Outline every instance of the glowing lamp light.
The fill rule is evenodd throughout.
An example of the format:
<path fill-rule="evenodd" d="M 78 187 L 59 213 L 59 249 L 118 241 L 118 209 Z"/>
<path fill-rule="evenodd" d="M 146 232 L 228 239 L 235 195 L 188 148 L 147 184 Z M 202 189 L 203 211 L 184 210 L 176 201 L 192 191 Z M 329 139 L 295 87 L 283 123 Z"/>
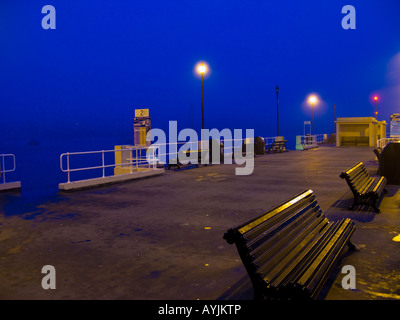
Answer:
<path fill-rule="evenodd" d="M 374 98 L 375 101 L 378 101 L 378 97 L 376 95 Z"/>
<path fill-rule="evenodd" d="M 197 67 L 197 71 L 201 74 L 205 74 L 207 70 L 206 66 L 202 63 L 204 62 L 201 62 L 199 66 Z"/>
<path fill-rule="evenodd" d="M 317 101 L 317 97 L 314 95 L 310 95 L 312 96 L 309 96 L 308 100 L 311 104 L 312 108 L 312 135 L 314 135 L 314 107 Z"/>

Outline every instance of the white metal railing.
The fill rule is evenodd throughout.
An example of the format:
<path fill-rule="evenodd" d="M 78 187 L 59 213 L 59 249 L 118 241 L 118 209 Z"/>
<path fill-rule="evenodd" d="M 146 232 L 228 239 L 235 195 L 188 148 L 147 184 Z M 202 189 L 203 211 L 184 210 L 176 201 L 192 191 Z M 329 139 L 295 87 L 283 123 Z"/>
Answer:
<path fill-rule="evenodd" d="M 301 144 L 308 145 L 313 145 L 327 142 L 327 134 L 318 134 L 314 135 L 297 136 L 300 137 Z"/>
<path fill-rule="evenodd" d="M 296 150 L 305 150 L 303 149 L 318 147 L 318 144 L 325 143 L 327 143 L 328 138 L 328 134 L 318 134 L 314 135 L 300 135 L 296 136 Z"/>
<path fill-rule="evenodd" d="M 190 148 L 191 152 L 195 153 L 197 151 L 201 152 L 201 149 L 209 149 L 209 140 L 204 140 L 202 141 L 194 141 L 182 142 L 182 141 L 170 143 L 154 143 L 150 146 L 157 149 L 155 152 L 155 159 L 159 160 L 168 158 L 171 159 L 177 159 L 182 151 L 183 150 L 179 151 L 179 148 L 184 145 L 186 145 L 184 152 Z M 214 139 L 222 143 L 223 157 L 228 157 L 234 154 L 235 150 L 241 152 L 243 144 L 248 143 L 254 143 L 254 138 L 229 139 L 225 139 L 221 137 L 220 139 Z M 270 144 L 275 141 L 281 140 L 285 137 L 279 136 L 281 137 L 261 137 L 264 141 L 266 145 Z M 160 150 L 164 150 L 161 153 Z M 200 146 L 203 145 L 203 148 Z"/>
<path fill-rule="evenodd" d="M 92 151 L 62 153 L 60 156 L 60 167 L 61 171 L 67 173 L 67 183 L 71 183 L 71 173 L 73 172 L 93 170 L 98 169 L 102 169 L 102 174 L 100 178 L 106 177 L 106 169 L 113 167 L 121 167 L 130 168 L 130 172 L 139 168 L 151 168 L 155 169 L 159 163 L 165 164 L 171 160 L 178 159 L 179 156 L 189 150 L 194 153 L 198 151 L 209 149 L 209 140 L 202 141 L 195 141 L 164 143 L 154 143 L 149 146 L 139 147 L 131 146 L 119 149 Z M 225 139 L 221 138 L 219 141 L 222 148 L 224 157 L 235 154 L 234 152 L 242 151 L 243 144 L 248 143 L 254 143 L 254 138 L 230 139 Z M 98 155 L 101 160 L 101 164 L 93 166 L 79 167 L 71 168 L 71 158 L 85 155 Z M 114 153 L 114 160 L 116 152 L 121 152 L 128 151 L 131 156 L 121 159 L 121 163 L 115 163 L 107 164 L 105 160 L 105 154 L 110 153 Z M 263 138 L 266 142 L 273 141 L 276 137 Z M 186 145 L 184 150 L 180 150 L 183 145 Z"/>
<path fill-rule="evenodd" d="M 192 159 L 197 159 L 198 152 L 207 151 L 209 150 L 209 140 L 201 140 L 199 141 L 194 141 L 162 143 L 154 143 L 148 148 L 154 148 L 154 160 L 158 163 L 171 163 L 170 160 L 174 163 L 181 155 L 189 150 L 195 154 L 195 158 Z M 212 139 L 219 142 L 222 148 L 224 156 L 233 155 L 235 150 L 242 150 L 242 145 L 245 143 L 251 143 L 255 140 L 253 138 L 227 139 L 219 138 L 221 139 Z M 181 150 L 181 146 L 185 146 L 184 150 Z"/>
<path fill-rule="evenodd" d="M 317 135 L 302 135 L 304 136 L 299 136 L 300 138 L 300 144 L 303 145 L 307 146 L 312 145 L 316 145 L 317 143 Z"/>
<path fill-rule="evenodd" d="M 275 141 L 276 137 L 261 137 L 264 139 L 265 145 L 267 145 L 271 144 Z"/>
<path fill-rule="evenodd" d="M 316 140 L 315 140 L 317 144 L 323 143 L 327 143 L 328 137 L 328 135 L 326 134 L 316 134 L 318 135 L 314 135 L 316 136 Z"/>
<path fill-rule="evenodd" d="M 60 168 L 62 172 L 66 172 L 68 177 L 67 183 L 71 183 L 71 173 L 74 172 L 91 170 L 98 169 L 102 169 L 102 174 L 101 178 L 106 178 L 106 168 L 110 168 L 114 167 L 121 166 L 129 167 L 131 174 L 136 167 L 136 169 L 146 167 L 150 169 L 155 168 L 157 162 L 155 157 L 150 148 L 150 154 L 147 158 L 147 147 L 130 147 L 123 149 L 117 149 L 96 151 L 76 152 L 71 152 L 64 153 L 60 155 Z M 92 155 L 94 154 L 101 155 L 101 165 L 85 167 L 71 168 L 70 163 L 70 158 L 80 155 Z M 105 154 L 110 153 L 114 153 L 114 160 L 115 158 L 115 152 L 121 152 L 126 151 L 130 152 L 130 157 L 126 158 L 127 162 L 115 163 L 110 164 L 106 164 L 105 159 Z M 63 165 L 65 157 L 66 167 L 65 169 Z"/>
<path fill-rule="evenodd" d="M 392 138 L 388 137 L 390 138 L 383 138 L 378 140 L 377 143 L 377 147 L 381 148 L 382 149 L 390 142 L 400 142 L 400 137 L 390 137 Z"/>
<path fill-rule="evenodd" d="M 13 154 L 0 154 L 1 159 L 2 158 L 0 166 L 0 172 L 3 178 L 2 179 L 2 183 L 6 183 L 6 174 L 4 173 L 16 171 L 15 170 L 16 168 L 16 164 L 15 155 Z M 13 164 L 13 168 L 11 169 L 6 169 L 5 166 L 5 158 L 6 158 L 8 157 L 12 158 Z"/>

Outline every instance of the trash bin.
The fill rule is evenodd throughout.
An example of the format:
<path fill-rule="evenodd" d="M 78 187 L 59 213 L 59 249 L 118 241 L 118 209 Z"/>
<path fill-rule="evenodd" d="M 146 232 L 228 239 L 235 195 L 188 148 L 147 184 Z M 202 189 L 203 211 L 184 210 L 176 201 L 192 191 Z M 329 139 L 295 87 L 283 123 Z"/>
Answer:
<path fill-rule="evenodd" d="M 381 176 L 385 176 L 387 180 L 387 184 L 400 185 L 400 143 L 396 142 L 391 142 L 386 145 L 383 149 L 380 156 L 379 167 L 379 173 Z"/>
<path fill-rule="evenodd" d="M 254 140 L 254 149 L 255 155 L 265 155 L 265 143 L 264 138 L 260 137 L 255 137 Z"/>

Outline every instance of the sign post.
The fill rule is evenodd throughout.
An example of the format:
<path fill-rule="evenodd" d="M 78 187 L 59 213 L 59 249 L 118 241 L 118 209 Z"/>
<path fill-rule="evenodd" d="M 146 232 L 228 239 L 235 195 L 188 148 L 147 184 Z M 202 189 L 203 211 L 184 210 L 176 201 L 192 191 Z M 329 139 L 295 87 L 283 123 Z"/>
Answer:
<path fill-rule="evenodd" d="M 306 125 L 309 125 L 310 126 L 309 130 L 310 128 L 310 135 L 311 133 L 311 121 L 304 121 L 304 136 L 306 136 Z"/>
<path fill-rule="evenodd" d="M 151 128 L 151 120 L 149 114 L 149 109 L 135 109 L 134 126 L 134 146 L 137 147 L 149 146 L 151 142 L 150 141 L 146 141 L 146 137 L 147 133 Z"/>

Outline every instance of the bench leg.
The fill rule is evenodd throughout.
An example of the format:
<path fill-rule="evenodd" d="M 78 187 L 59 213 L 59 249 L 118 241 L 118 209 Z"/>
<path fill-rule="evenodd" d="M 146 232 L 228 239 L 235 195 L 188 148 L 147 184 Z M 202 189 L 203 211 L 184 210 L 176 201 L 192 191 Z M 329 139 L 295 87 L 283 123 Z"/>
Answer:
<path fill-rule="evenodd" d="M 387 193 L 387 191 L 384 187 L 383 189 L 379 194 L 377 193 L 372 193 L 370 196 L 370 198 L 371 204 L 373 208 L 376 213 L 380 213 L 379 207 L 384 197 L 385 193 Z"/>
<path fill-rule="evenodd" d="M 354 244 L 349 240 L 347 244 L 349 251 L 354 252 L 356 251 L 356 248 Z"/>
<path fill-rule="evenodd" d="M 380 213 L 380 209 L 378 208 L 380 204 L 383 199 L 385 193 L 387 193 L 387 190 L 385 189 L 383 189 L 382 194 L 381 192 L 380 196 L 376 196 L 376 197 L 373 202 L 373 207 L 375 211 L 375 212 Z"/>
<path fill-rule="evenodd" d="M 380 213 L 380 209 L 378 208 L 378 204 L 380 201 L 380 199 L 379 198 L 375 198 L 372 203 L 372 206 L 374 210 L 376 213 Z"/>
<path fill-rule="evenodd" d="M 358 201 L 355 197 L 352 204 L 352 205 L 349 206 L 349 209 L 353 211 L 356 206 L 358 206 Z"/>

